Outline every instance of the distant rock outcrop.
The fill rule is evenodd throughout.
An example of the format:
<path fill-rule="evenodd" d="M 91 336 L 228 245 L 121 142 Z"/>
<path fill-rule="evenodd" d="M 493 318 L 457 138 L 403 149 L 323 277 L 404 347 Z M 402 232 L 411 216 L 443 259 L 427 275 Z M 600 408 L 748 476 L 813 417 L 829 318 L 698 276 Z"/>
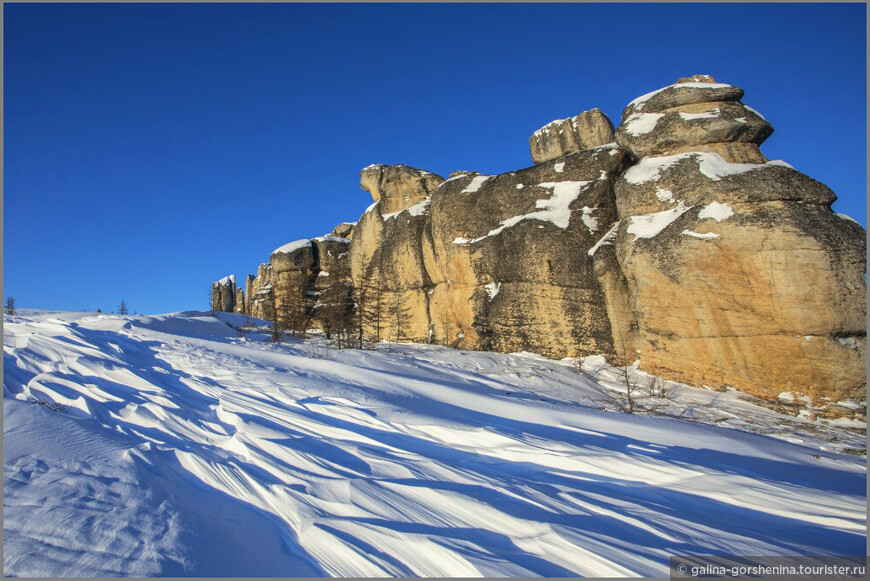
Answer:
<path fill-rule="evenodd" d="M 234 312 L 236 305 L 236 288 L 234 275 L 230 275 L 212 283 L 212 310 L 226 312 Z"/>
<path fill-rule="evenodd" d="M 328 319 L 331 326 L 336 308 L 344 309 L 350 301 L 351 286 L 350 281 L 349 248 L 350 238 L 335 236 L 324 236 L 311 239 L 298 240 L 281 246 L 271 253 L 269 262 L 261 264 L 256 277 L 249 275 L 247 283 L 250 287 L 250 316 L 277 322 L 283 327 L 289 329 L 310 325 L 321 329 Z M 353 223 L 342 223 L 335 230 L 351 234 Z M 342 307 L 336 307 L 336 303 L 342 303 Z"/>
<path fill-rule="evenodd" d="M 341 223 L 329 236 L 298 241 L 278 248 L 246 283 L 247 303 L 237 307 L 254 316 L 290 324 L 297 313 L 305 323 L 329 331 L 350 315 L 368 340 L 429 341 L 463 348 L 534 352 L 553 358 L 601 353 L 618 366 L 638 360 L 641 370 L 694 385 L 737 388 L 759 397 L 774 398 L 783 390 L 828 398 L 855 397 L 866 383 L 866 231 L 859 224 L 830 211 L 836 197 L 830 189 L 781 161 L 768 161 L 758 148 L 774 129 L 760 114 L 742 103 L 743 90 L 698 74 L 635 99 L 625 109 L 618 129 L 596 108 L 537 130 L 529 140 L 534 166 L 494 176 L 456 170 L 446 180 L 434 173 L 402 165 L 372 165 L 360 171 L 360 185 L 375 199 L 357 223 Z M 244 297 L 229 277 L 213 284 L 213 299 L 223 307 L 242 304 Z"/>

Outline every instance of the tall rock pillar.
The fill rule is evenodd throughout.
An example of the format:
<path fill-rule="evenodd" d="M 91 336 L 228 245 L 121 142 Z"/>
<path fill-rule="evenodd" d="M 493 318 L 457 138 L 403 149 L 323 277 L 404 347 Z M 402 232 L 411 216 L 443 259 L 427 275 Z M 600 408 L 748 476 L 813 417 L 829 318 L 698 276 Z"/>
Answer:
<path fill-rule="evenodd" d="M 866 383 L 866 231 L 859 224 L 830 210 L 836 197 L 830 189 L 781 161 L 767 161 L 757 148 L 774 130 L 759 113 L 741 103 L 743 90 L 698 75 L 640 97 L 627 107 L 616 133 L 617 142 L 634 156 L 636 163 L 620 175 L 614 186 L 620 220 L 609 239 L 627 283 L 628 302 L 640 335 L 641 369 L 686 383 L 716 387 L 731 386 L 762 397 L 775 397 L 784 390 L 834 398 L 856 396 Z"/>

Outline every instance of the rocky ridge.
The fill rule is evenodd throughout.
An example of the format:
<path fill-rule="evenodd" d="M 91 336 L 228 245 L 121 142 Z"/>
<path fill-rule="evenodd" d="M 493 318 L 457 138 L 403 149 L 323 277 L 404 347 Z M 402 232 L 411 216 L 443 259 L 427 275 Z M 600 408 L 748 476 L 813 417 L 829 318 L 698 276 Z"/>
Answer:
<path fill-rule="evenodd" d="M 336 321 L 324 305 L 344 302 L 366 338 L 440 343 L 467 349 L 534 352 L 553 358 L 602 354 L 616 364 L 638 360 L 642 370 L 685 383 L 716 388 L 733 387 L 759 397 L 774 398 L 781 392 L 803 393 L 813 398 L 864 398 L 866 350 L 866 232 L 861 226 L 830 211 L 836 196 L 830 189 L 781 161 L 768 161 L 758 148 L 774 130 L 761 114 L 742 103 L 743 90 L 698 74 L 639 97 L 626 106 L 617 129 L 598 108 L 546 125 L 529 138 L 534 166 L 494 176 L 462 171 L 443 177 L 404 165 L 374 164 L 360 171 L 360 184 L 375 200 L 357 223 L 342 223 L 328 236 L 295 242 L 280 248 L 246 282 L 244 294 L 229 277 L 213 284 L 213 304 L 264 319 L 289 319 L 298 310 L 312 326 L 332 328 Z"/>

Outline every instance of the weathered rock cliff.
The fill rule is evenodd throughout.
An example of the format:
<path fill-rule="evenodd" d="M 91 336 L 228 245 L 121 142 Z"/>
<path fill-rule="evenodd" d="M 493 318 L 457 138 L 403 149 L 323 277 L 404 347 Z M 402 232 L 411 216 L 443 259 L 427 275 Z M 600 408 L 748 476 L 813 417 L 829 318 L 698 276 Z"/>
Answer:
<path fill-rule="evenodd" d="M 617 179 L 615 188 L 620 220 L 613 239 L 617 258 L 628 284 L 628 302 L 640 333 L 641 369 L 691 384 L 718 387 L 729 385 L 757 395 L 774 396 L 785 390 L 838 397 L 850 394 L 865 384 L 865 312 L 866 232 L 856 223 L 837 216 L 829 207 L 836 197 L 828 188 L 782 162 L 734 163 L 725 158 L 732 143 L 745 146 L 729 160 L 764 159 L 751 152 L 773 131 L 763 118 L 737 101 L 744 91 L 706 79 L 678 83 L 637 100 L 627 107 L 616 140 L 640 160 Z M 693 107 L 699 112 L 683 115 Z"/>
<path fill-rule="evenodd" d="M 328 235 L 309 239 L 299 240 L 283 245 L 272 252 L 269 262 L 261 264 L 256 277 L 249 275 L 247 282 L 250 300 L 249 315 L 271 321 L 277 320 L 284 329 L 298 329 L 305 326 L 321 328 L 333 326 L 337 310 L 347 309 L 351 302 L 349 251 L 350 238 Z M 353 223 L 343 223 L 334 230 L 349 234 L 353 231 Z"/>
<path fill-rule="evenodd" d="M 437 340 L 467 348 L 503 351 L 530 351 L 556 358 L 614 352 L 602 288 L 592 271 L 592 260 L 586 253 L 616 217 L 612 182 L 623 162 L 624 152 L 611 144 L 566 155 L 526 169 L 495 176 L 463 173 L 445 182 L 433 193 L 424 246 L 425 265 L 434 286 L 429 310 Z"/>
<path fill-rule="evenodd" d="M 362 170 L 360 185 L 371 194 L 376 202 L 365 211 L 353 231 L 354 236 L 350 245 L 350 262 L 354 287 L 358 290 L 359 301 L 366 313 L 363 319 L 364 335 L 377 341 L 388 338 L 413 341 L 429 341 L 431 325 L 429 310 L 429 295 L 432 289 L 432 282 L 425 268 L 423 254 L 424 228 L 428 218 L 431 194 L 445 179 L 430 172 L 402 165 L 396 166 L 375 165 Z"/>
<path fill-rule="evenodd" d="M 640 369 L 695 385 L 732 386 L 766 398 L 787 390 L 834 398 L 855 396 L 866 384 L 866 232 L 860 225 L 830 211 L 836 197 L 830 189 L 781 161 L 768 161 L 758 148 L 774 129 L 759 113 L 742 103 L 743 90 L 699 74 L 635 99 L 625 109 L 618 129 L 596 108 L 537 130 L 529 140 L 534 166 L 494 176 L 464 171 L 451 173 L 449 179 L 410 166 L 374 164 L 360 171 L 360 184 L 375 200 L 357 223 L 341 223 L 329 236 L 295 242 L 278 249 L 236 295 L 233 279 L 213 283 L 213 300 L 257 317 L 290 322 L 298 311 L 308 324 L 329 330 L 351 317 L 369 339 L 428 341 L 472 349 L 536 352 L 551 357 L 602 354 L 618 365 L 640 359 Z"/>
<path fill-rule="evenodd" d="M 212 289 L 211 294 L 212 298 L 211 303 L 213 311 L 234 312 L 236 307 L 236 301 L 237 295 L 234 275 L 230 275 L 212 283 Z"/>

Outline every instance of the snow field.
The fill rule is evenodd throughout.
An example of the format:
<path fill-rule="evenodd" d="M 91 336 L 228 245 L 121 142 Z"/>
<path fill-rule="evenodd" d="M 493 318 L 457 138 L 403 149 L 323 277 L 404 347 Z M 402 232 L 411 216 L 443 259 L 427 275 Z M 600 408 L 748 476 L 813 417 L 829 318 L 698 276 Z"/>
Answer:
<path fill-rule="evenodd" d="M 637 397 L 646 415 L 617 413 L 621 371 L 592 356 L 578 366 L 532 355 L 465 352 L 435 346 L 409 345 L 362 350 L 330 350 L 324 341 L 267 343 L 268 331 L 239 337 L 224 321 L 240 326 L 245 317 L 220 313 L 220 320 L 192 312 L 157 316 L 100 316 L 78 313 L 7 317 L 4 329 L 4 573 L 21 576 L 120 575 L 347 576 L 662 576 L 673 554 L 861 554 L 866 540 L 866 470 L 862 460 L 838 450 L 860 446 L 864 438 L 848 430 L 781 415 L 738 399 L 738 392 L 718 392 L 665 383 L 668 397 Z M 67 410 L 56 413 L 33 400 L 63 404 Z"/>

